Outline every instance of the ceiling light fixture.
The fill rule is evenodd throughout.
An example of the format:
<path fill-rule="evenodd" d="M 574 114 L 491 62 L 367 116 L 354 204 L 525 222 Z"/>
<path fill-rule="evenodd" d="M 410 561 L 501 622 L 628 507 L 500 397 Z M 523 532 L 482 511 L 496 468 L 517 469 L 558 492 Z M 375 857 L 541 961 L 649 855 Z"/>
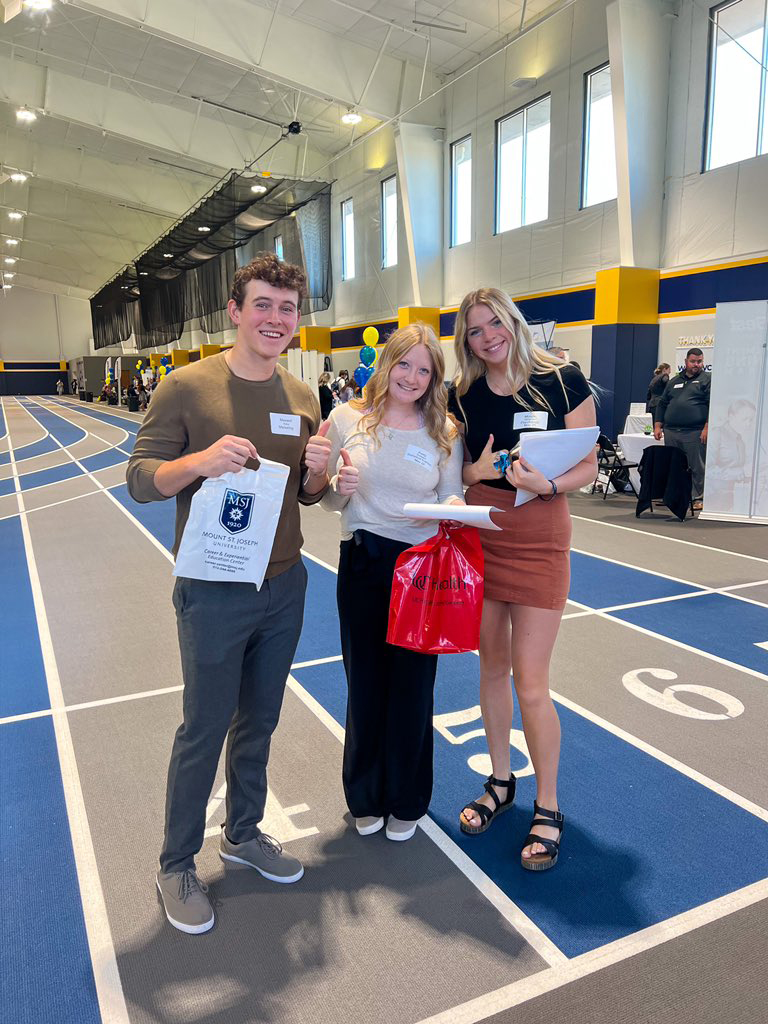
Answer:
<path fill-rule="evenodd" d="M 148 272 L 139 272 L 139 276 L 149 276 Z"/>
<path fill-rule="evenodd" d="M 18 121 L 29 123 L 34 122 L 37 118 L 37 114 L 32 110 L 26 107 L 21 107 L 16 112 L 16 117 Z"/>
<path fill-rule="evenodd" d="M 26 8 L 36 11 L 43 11 L 50 10 L 53 5 L 53 0 L 23 0 L 23 3 Z"/>
<path fill-rule="evenodd" d="M 6 257 L 3 262 L 7 265 L 12 265 L 16 264 L 17 260 L 16 258 L 10 257 Z"/>
<path fill-rule="evenodd" d="M 346 113 L 342 115 L 341 122 L 346 125 L 354 125 L 358 124 L 362 121 L 362 117 L 358 112 L 351 108 L 349 108 Z"/>
<path fill-rule="evenodd" d="M 23 183 L 27 181 L 28 175 L 21 172 L 15 172 L 10 175 L 10 180 L 15 183 Z"/>
<path fill-rule="evenodd" d="M 173 258 L 174 254 L 172 253 L 167 252 L 163 254 L 164 256 L 164 258 L 171 259 L 169 258 Z"/>
<path fill-rule="evenodd" d="M 11 272 L 4 272 L 3 275 L 4 278 L 9 280 L 14 278 L 15 274 Z"/>
<path fill-rule="evenodd" d="M 263 185 L 258 184 L 251 186 L 251 191 L 256 194 L 262 194 L 267 192 L 267 187 Z"/>
<path fill-rule="evenodd" d="M 13 286 L 10 284 L 5 284 L 5 282 L 2 286 L 3 291 L 4 290 L 11 290 Z"/>
<path fill-rule="evenodd" d="M 7 216 L 12 220 L 18 221 L 22 219 L 24 215 L 23 213 L 16 211 L 10 211 Z"/>
<path fill-rule="evenodd" d="M 19 244 L 19 240 L 14 238 L 10 238 L 6 239 L 6 245 L 11 246 L 16 246 Z"/>
<path fill-rule="evenodd" d="M 207 233 L 211 231 L 211 228 L 207 226 L 199 226 L 197 230 L 202 233 Z"/>

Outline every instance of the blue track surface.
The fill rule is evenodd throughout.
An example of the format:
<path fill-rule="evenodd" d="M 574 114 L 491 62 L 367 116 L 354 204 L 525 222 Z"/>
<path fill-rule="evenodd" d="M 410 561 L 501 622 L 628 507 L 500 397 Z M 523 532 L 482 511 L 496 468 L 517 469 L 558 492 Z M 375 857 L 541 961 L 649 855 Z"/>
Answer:
<path fill-rule="evenodd" d="M 21 524 L 18 516 L 0 520 L 0 556 L 2 567 L 0 574 L 0 603 L 3 641 L 0 645 L 0 718 L 46 709 L 50 707 L 40 646 L 34 605 L 27 567 Z"/>
<path fill-rule="evenodd" d="M 54 438 L 65 448 L 87 437 L 86 432 L 47 408 L 33 403 L 21 401 L 21 403 L 48 432 Z"/>
<path fill-rule="evenodd" d="M 134 422 L 127 419 L 98 410 L 91 409 L 83 403 L 82 407 L 63 402 L 55 402 L 55 404 L 60 406 L 64 409 L 90 416 L 97 420 L 117 426 L 125 430 L 130 434 L 136 435 L 141 425 L 141 422 Z"/>
<path fill-rule="evenodd" d="M 4 1022 L 54 1022 L 58 1024 L 97 1024 L 101 1022 L 84 922 L 52 721 L 49 717 L 0 726 L 0 790 L 2 797 L 0 824 L 0 873 L 3 889 L 0 923 L 0 977 L 2 981 L 2 1018 Z"/>

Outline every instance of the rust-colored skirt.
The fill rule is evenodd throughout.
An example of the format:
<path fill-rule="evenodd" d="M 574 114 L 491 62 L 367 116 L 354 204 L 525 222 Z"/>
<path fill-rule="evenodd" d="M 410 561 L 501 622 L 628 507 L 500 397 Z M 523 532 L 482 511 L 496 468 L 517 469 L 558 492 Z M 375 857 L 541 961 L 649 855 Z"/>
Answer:
<path fill-rule="evenodd" d="M 571 519 L 566 495 L 560 494 L 547 501 L 534 499 L 519 507 L 514 507 L 516 492 L 480 484 L 471 485 L 464 496 L 467 504 L 496 506 L 504 511 L 492 514 L 492 521 L 503 529 L 499 531 L 479 530 L 485 561 L 485 596 L 491 599 L 526 606 L 558 610 L 565 606 L 570 582 L 570 567 Z"/>

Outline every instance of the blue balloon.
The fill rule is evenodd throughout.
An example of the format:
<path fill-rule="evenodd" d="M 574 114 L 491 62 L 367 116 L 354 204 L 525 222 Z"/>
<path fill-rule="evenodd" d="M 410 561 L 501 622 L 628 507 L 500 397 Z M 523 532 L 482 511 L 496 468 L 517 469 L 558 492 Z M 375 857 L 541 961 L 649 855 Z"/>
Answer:
<path fill-rule="evenodd" d="M 365 366 L 362 362 L 354 372 L 353 376 L 355 381 L 361 389 L 363 389 L 374 372 L 374 368 L 370 366 Z"/>

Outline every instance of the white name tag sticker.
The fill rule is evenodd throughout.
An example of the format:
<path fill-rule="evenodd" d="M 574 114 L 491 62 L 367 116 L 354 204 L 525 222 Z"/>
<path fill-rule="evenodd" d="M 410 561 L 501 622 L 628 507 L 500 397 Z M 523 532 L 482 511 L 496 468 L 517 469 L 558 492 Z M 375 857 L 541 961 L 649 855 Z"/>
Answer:
<path fill-rule="evenodd" d="M 680 383 L 673 385 L 674 390 L 675 389 L 682 388 L 684 387 L 684 383 Z"/>
<path fill-rule="evenodd" d="M 271 429 L 273 434 L 296 436 L 300 436 L 300 431 L 301 419 L 299 415 L 278 413 L 270 413 Z"/>
<path fill-rule="evenodd" d="M 548 422 L 548 413 L 545 411 L 528 411 L 516 413 L 513 419 L 513 429 L 517 430 L 528 429 L 546 430 Z"/>
<path fill-rule="evenodd" d="M 409 445 L 404 456 L 405 460 L 412 462 L 424 468 L 431 469 L 435 466 L 435 455 L 415 445 Z"/>

